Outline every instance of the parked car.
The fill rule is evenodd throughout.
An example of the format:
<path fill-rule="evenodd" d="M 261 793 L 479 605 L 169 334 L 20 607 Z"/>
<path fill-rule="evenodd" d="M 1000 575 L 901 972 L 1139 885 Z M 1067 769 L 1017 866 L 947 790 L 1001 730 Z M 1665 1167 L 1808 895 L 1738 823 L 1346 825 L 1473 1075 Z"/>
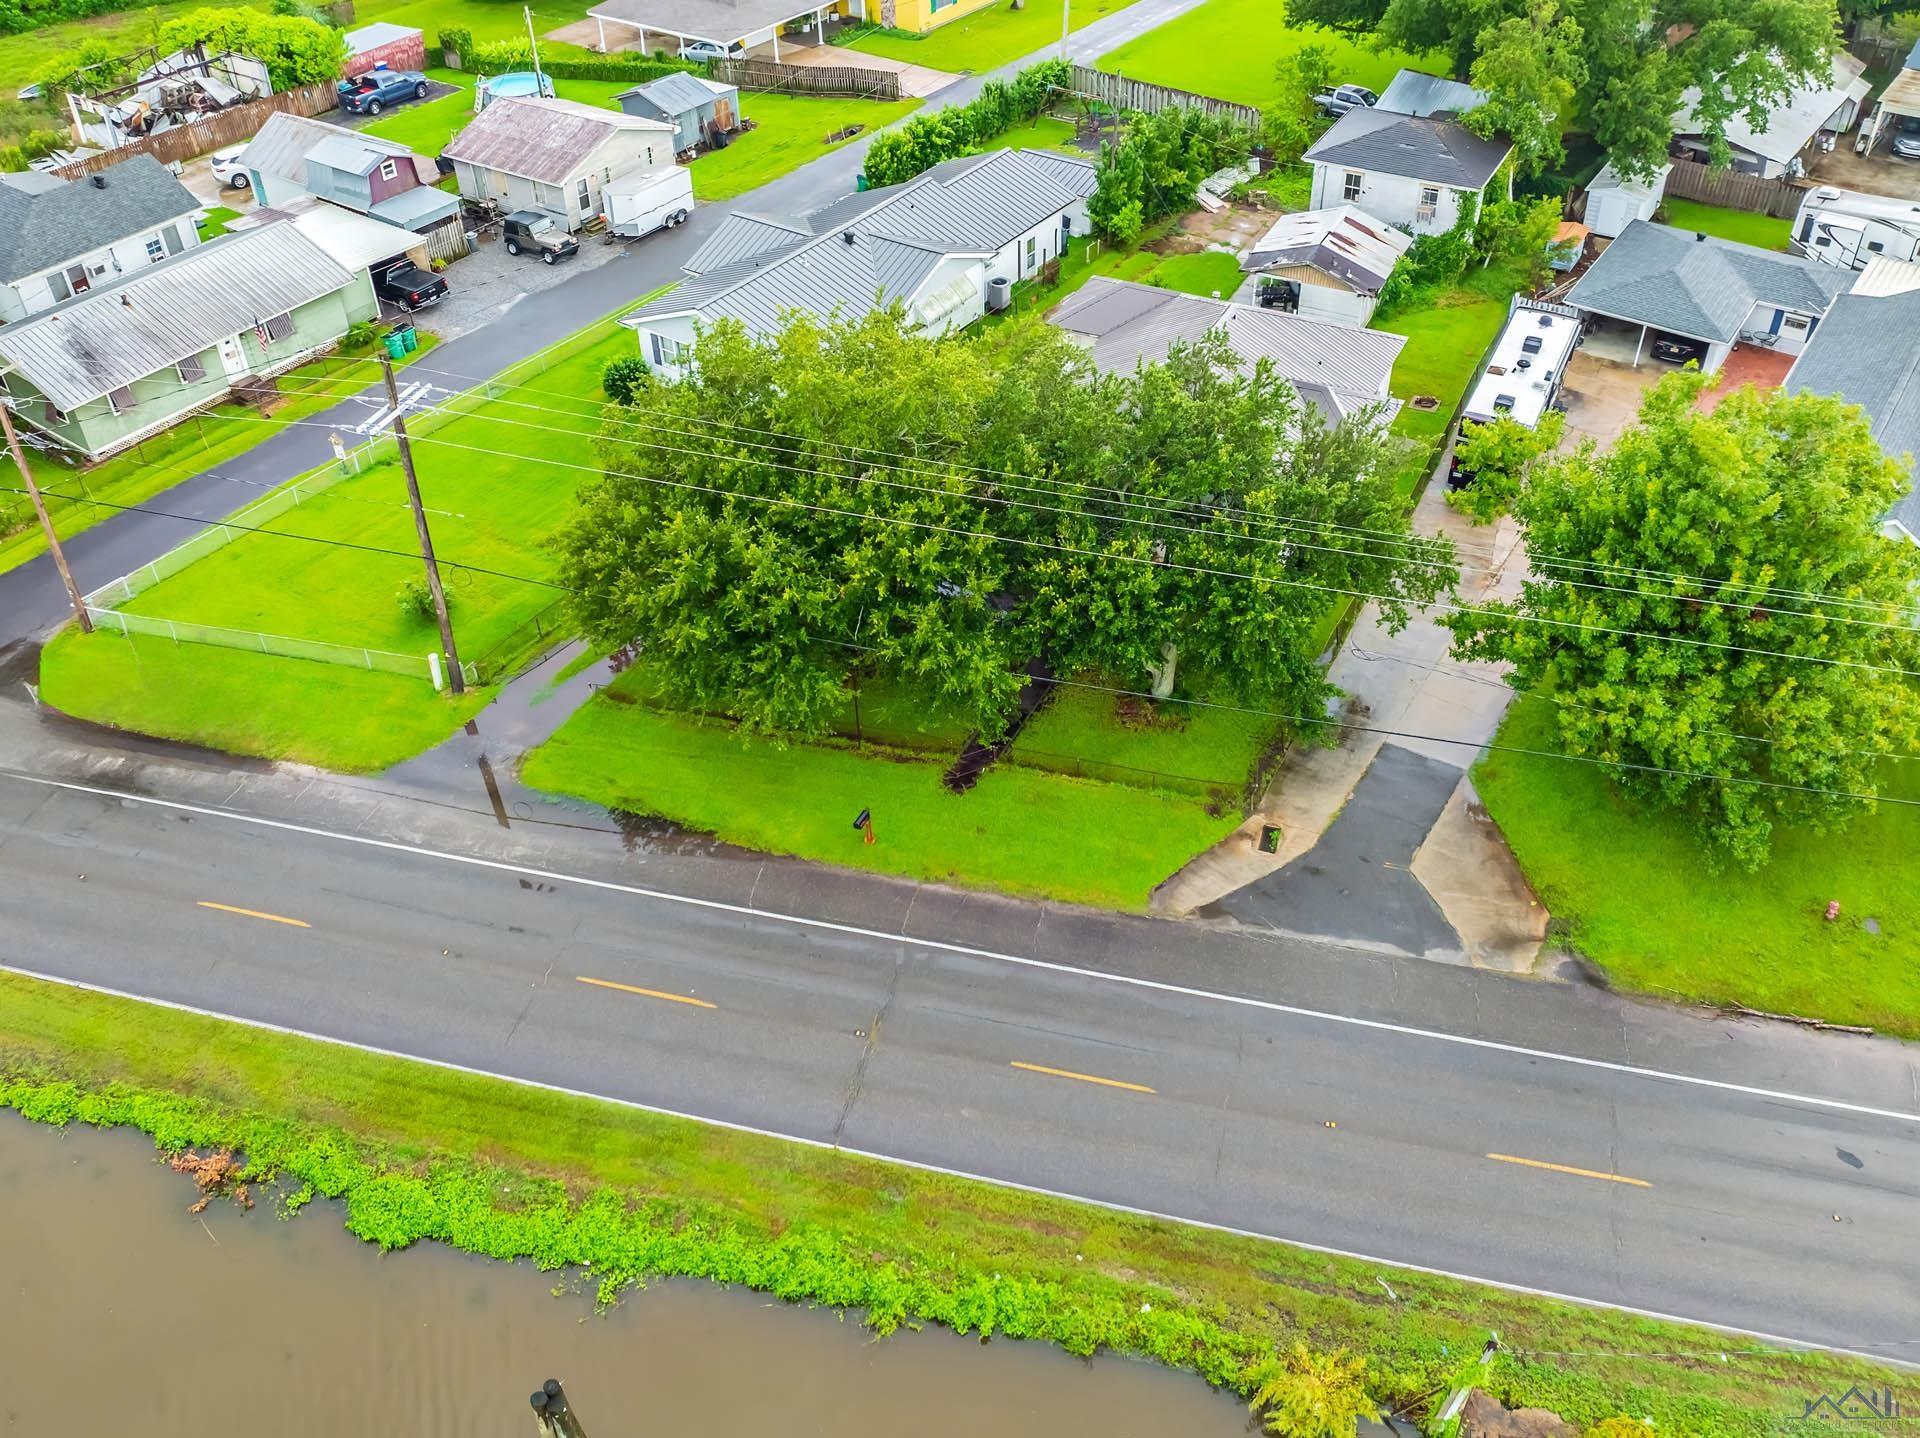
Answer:
<path fill-rule="evenodd" d="M 248 189 L 251 185 L 251 174 L 240 162 L 245 148 L 243 144 L 213 154 L 210 161 L 212 173 L 224 188 L 235 189 Z"/>
<path fill-rule="evenodd" d="M 577 241 L 552 214 L 535 210 L 523 210 L 509 213 L 503 221 L 503 241 L 508 254 L 517 256 L 523 253 L 536 253 L 544 263 L 553 264 L 559 259 L 576 255 L 579 247 Z"/>
<path fill-rule="evenodd" d="M 404 312 L 410 313 L 437 303 L 449 293 L 449 287 L 444 278 L 403 259 L 389 263 L 386 267 L 377 266 L 371 271 L 374 290 L 378 297 L 395 305 Z"/>
<path fill-rule="evenodd" d="M 1892 150 L 1895 155 L 1903 158 L 1920 159 L 1920 116 L 1905 116 L 1901 121 L 1892 141 Z"/>
<path fill-rule="evenodd" d="M 1342 84 L 1330 91 L 1314 97 L 1314 103 L 1321 112 L 1331 118 L 1338 118 L 1354 108 L 1371 108 L 1377 103 L 1378 95 L 1369 89 L 1355 84 Z"/>
<path fill-rule="evenodd" d="M 737 41 L 724 46 L 716 42 L 705 40 L 684 40 L 680 46 L 679 55 L 684 59 L 709 61 L 742 58 L 745 54 L 745 46 Z"/>
<path fill-rule="evenodd" d="M 1661 333 L 1654 336 L 1651 347 L 1651 355 L 1656 360 L 1677 365 L 1683 365 L 1689 362 L 1705 363 L 1707 347 L 1702 341 Z"/>
<path fill-rule="evenodd" d="M 338 86 L 339 108 L 347 114 L 379 115 L 386 106 L 412 99 L 424 99 L 430 91 L 426 76 L 419 72 L 377 69 L 351 79 L 341 81 Z"/>

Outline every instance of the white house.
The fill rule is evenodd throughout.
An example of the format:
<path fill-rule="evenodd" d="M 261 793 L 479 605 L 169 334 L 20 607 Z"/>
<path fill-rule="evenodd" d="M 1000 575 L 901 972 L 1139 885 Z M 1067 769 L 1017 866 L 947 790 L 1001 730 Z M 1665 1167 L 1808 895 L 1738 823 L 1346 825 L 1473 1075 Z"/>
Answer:
<path fill-rule="evenodd" d="M 1865 62 L 1841 50 L 1833 59 L 1830 75 L 1813 84 L 1799 87 L 1770 109 L 1764 126 L 1754 127 L 1738 112 L 1725 122 L 1725 137 L 1732 153 L 1732 170 L 1771 179 L 1799 173 L 1805 168 L 1799 155 L 1823 133 L 1836 136 L 1852 128 L 1858 121 L 1871 84 L 1864 76 Z M 1694 114 L 1701 92 L 1689 89 L 1674 120 L 1675 152 L 1706 162 L 1710 144 Z"/>
<path fill-rule="evenodd" d="M 1362 413 L 1384 426 L 1400 407 L 1390 392 L 1391 369 L 1406 341 L 1404 336 L 1247 305 L 1197 296 L 1097 275 L 1055 307 L 1048 319 L 1084 346 L 1097 369 L 1104 373 L 1130 372 L 1141 364 L 1163 362 L 1174 343 L 1192 345 L 1211 334 L 1221 334 L 1243 365 L 1265 361 L 1332 425 Z"/>
<path fill-rule="evenodd" d="M 1233 299 L 1300 315 L 1362 326 L 1370 320 L 1382 286 L 1412 242 L 1410 236 L 1348 204 L 1282 216 L 1241 258 L 1241 267 L 1247 278 Z"/>
<path fill-rule="evenodd" d="M 994 295 L 1060 257 L 1072 238 L 1089 234 L 1086 204 L 1096 185 L 1093 164 L 1051 151 L 999 150 L 945 162 L 904 183 L 854 194 L 795 219 L 731 213 L 684 267 L 692 278 L 619 321 L 636 332 L 643 358 L 661 375 L 675 379 L 685 374 L 689 349 L 701 327 L 729 317 L 757 333 L 771 332 L 788 310 L 852 319 L 898 303 L 921 332 L 936 335 L 962 328 L 981 317 Z"/>
<path fill-rule="evenodd" d="M 1374 108 L 1356 108 L 1345 113 L 1302 157 L 1313 167 L 1310 207 L 1317 210 L 1345 204 L 1358 206 L 1369 214 L 1417 234 L 1444 233 L 1456 222 L 1465 196 L 1483 197 L 1513 150 L 1507 138 L 1483 139 L 1452 119 L 1403 115 Z M 1506 179 L 1495 198 L 1510 198 L 1511 172 Z"/>
<path fill-rule="evenodd" d="M 496 99 L 443 149 L 442 158 L 452 162 L 461 196 L 479 202 L 493 202 L 505 211 L 536 209 L 550 212 L 575 231 L 601 212 L 601 187 L 612 178 L 675 164 L 674 126 L 661 121 L 557 98 L 505 97 Z"/>
<path fill-rule="evenodd" d="M 1793 252 L 1827 263 L 1861 271 L 1878 256 L 1905 262 L 1920 259 L 1920 201 L 1866 194 L 1825 186 L 1806 191 L 1792 229 Z"/>
<path fill-rule="evenodd" d="M 1716 373 L 1736 344 L 1751 343 L 1786 354 L 1800 354 L 1837 297 L 1853 287 L 1855 276 L 1850 270 L 1645 221 L 1634 221 L 1600 255 L 1567 295 L 1565 302 L 1596 326 L 1623 326 L 1636 331 L 1632 363 L 1640 364 L 1650 338 L 1665 335 L 1692 341 L 1700 348 L 1700 369 Z"/>
<path fill-rule="evenodd" d="M 15 321 L 187 250 L 200 242 L 195 220 L 201 205 L 173 175 L 148 155 L 137 155 L 97 175 L 68 180 L 36 170 L 0 175 L 0 322 Z"/>

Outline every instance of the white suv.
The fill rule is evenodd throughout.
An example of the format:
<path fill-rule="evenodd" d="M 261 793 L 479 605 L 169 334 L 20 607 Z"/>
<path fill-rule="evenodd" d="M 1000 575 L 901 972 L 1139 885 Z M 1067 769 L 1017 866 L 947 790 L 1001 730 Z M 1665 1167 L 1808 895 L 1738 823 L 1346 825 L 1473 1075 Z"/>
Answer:
<path fill-rule="evenodd" d="M 680 57 L 684 59 L 707 61 L 744 58 L 746 48 L 738 41 L 725 46 L 713 41 L 696 39 L 683 41 L 679 50 Z"/>
<path fill-rule="evenodd" d="M 226 189 L 248 189 L 251 185 L 251 175 L 241 162 L 245 146 L 241 146 L 215 153 L 210 162 L 213 175 Z"/>

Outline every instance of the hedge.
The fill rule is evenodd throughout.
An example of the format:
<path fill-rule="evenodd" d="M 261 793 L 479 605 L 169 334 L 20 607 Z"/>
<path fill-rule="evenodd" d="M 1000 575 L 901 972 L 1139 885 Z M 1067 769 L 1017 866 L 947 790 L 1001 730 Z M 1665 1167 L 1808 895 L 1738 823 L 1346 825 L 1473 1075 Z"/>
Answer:
<path fill-rule="evenodd" d="M 17 34 L 64 21 L 84 19 L 126 8 L 127 0 L 0 0 L 0 35 Z"/>
<path fill-rule="evenodd" d="M 549 78 L 564 79 L 641 82 L 671 73 L 705 73 L 705 65 L 677 59 L 660 59 L 637 53 L 622 53 L 582 59 L 570 58 L 543 59 L 540 68 Z M 465 72 L 490 75 L 533 68 L 531 48 L 516 41 L 474 42 L 469 30 L 448 27 L 440 32 L 436 40 L 441 50 L 459 56 L 459 68 Z"/>
<path fill-rule="evenodd" d="M 1071 82 L 1071 67 L 1063 60 L 1048 60 L 1023 69 L 1010 82 L 988 81 L 974 100 L 963 106 L 951 106 L 913 119 L 897 129 L 883 131 L 873 140 L 865 159 L 865 174 L 871 186 L 879 187 L 901 183 L 946 160 L 968 154 L 1014 126 L 1037 116 L 1057 90 L 1065 90 Z"/>

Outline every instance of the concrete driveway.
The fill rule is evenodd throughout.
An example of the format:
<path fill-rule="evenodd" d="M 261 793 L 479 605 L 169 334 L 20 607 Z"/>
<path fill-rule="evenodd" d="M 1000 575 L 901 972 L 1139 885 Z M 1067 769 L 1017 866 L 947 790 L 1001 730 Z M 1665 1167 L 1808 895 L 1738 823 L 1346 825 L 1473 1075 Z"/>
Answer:
<path fill-rule="evenodd" d="M 1643 362 L 1640 366 L 1605 356 L 1598 347 L 1590 345 L 1575 351 L 1567 365 L 1562 382 L 1561 401 L 1566 410 L 1567 420 L 1562 448 L 1571 449 L 1583 439 L 1592 439 L 1603 447 L 1611 445 L 1635 420 L 1644 392 L 1671 370 L 1666 365 Z"/>
<path fill-rule="evenodd" d="M 441 303 L 415 316 L 415 323 L 444 341 L 470 334 L 505 318 L 509 312 L 581 274 L 621 260 L 647 246 L 653 236 L 609 243 L 602 236 L 582 235 L 578 254 L 549 266 L 526 254 L 509 256 L 496 236 L 483 236 L 473 254 L 452 264 L 445 272 L 450 294 Z"/>

